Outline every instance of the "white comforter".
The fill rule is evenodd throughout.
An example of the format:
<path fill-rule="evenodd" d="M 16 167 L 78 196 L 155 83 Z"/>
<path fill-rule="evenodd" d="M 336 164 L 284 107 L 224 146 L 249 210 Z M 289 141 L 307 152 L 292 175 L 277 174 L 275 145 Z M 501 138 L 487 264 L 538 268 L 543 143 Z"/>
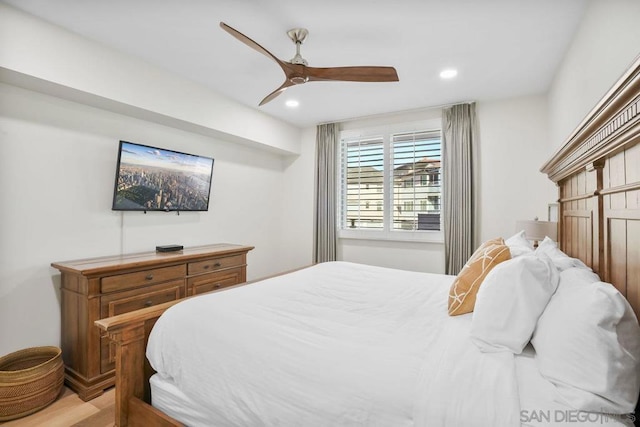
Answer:
<path fill-rule="evenodd" d="M 388 269 L 341 262 L 322 264 L 286 275 L 231 290 L 190 299 L 173 306 L 156 323 L 148 342 L 147 356 L 155 370 L 173 383 L 207 412 L 208 426 L 372 426 L 389 427 L 412 426 L 516 426 L 520 424 L 518 393 L 513 355 L 509 353 L 482 354 L 468 339 L 471 315 L 448 317 L 446 307 L 448 289 L 454 277 Z"/>

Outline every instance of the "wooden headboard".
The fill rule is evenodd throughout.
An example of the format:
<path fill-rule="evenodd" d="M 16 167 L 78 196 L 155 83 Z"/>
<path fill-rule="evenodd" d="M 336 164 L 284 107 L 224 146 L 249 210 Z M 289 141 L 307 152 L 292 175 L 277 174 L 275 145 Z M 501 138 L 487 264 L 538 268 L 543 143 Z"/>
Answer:
<path fill-rule="evenodd" d="M 628 299 L 636 314 L 640 319 L 640 56 L 575 130 L 564 145 L 541 168 L 559 187 L 559 220 L 558 241 L 562 250 L 570 256 L 580 259 L 592 268 L 605 281 L 611 283 Z"/>

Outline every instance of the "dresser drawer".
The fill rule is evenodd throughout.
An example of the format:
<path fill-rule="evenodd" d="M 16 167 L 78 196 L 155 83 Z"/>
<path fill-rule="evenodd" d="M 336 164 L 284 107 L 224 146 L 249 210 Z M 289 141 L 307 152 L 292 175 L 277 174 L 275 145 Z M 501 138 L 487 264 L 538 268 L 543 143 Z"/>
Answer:
<path fill-rule="evenodd" d="M 243 266 L 244 262 L 244 255 L 235 255 L 226 257 L 214 258 L 197 262 L 192 262 L 188 264 L 188 274 L 191 275 L 212 272 L 223 269 Z"/>
<path fill-rule="evenodd" d="M 158 268 L 117 275 L 103 277 L 101 280 L 101 292 L 106 293 L 145 286 L 162 282 L 173 279 L 183 278 L 186 274 L 186 268 L 185 264 L 182 264 L 173 266 Z"/>
<path fill-rule="evenodd" d="M 125 313 L 139 309 L 163 303 L 180 299 L 184 297 L 184 280 L 176 280 L 165 283 L 127 291 L 114 293 L 100 298 L 100 310 L 101 318 L 109 317 Z M 115 344 L 111 343 L 107 337 L 103 335 L 100 339 L 101 353 L 101 372 L 105 373 L 115 368 Z"/>
<path fill-rule="evenodd" d="M 235 285 L 242 282 L 243 272 L 243 268 L 235 268 L 215 273 L 205 274 L 193 277 L 187 279 L 187 292 L 189 296 L 195 295 Z"/>
<path fill-rule="evenodd" d="M 109 294 L 100 298 L 101 314 L 101 318 L 109 317 L 174 300 L 184 297 L 184 279 L 180 279 L 157 285 L 152 285 L 147 287 Z"/>

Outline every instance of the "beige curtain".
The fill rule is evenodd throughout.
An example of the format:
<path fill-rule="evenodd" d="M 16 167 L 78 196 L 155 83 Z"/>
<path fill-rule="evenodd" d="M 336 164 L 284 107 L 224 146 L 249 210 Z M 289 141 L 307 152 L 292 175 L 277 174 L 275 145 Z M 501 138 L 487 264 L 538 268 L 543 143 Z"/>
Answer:
<path fill-rule="evenodd" d="M 462 268 L 475 249 L 477 228 L 477 192 L 476 188 L 477 174 L 477 140 L 478 136 L 476 120 L 475 103 L 455 105 L 444 109 L 442 122 L 443 138 L 442 142 L 444 167 L 443 173 L 444 233 L 446 273 L 456 275 Z"/>
<path fill-rule="evenodd" d="M 314 222 L 314 261 L 317 263 L 336 260 L 336 232 L 337 196 L 337 151 L 339 143 L 339 134 L 338 125 L 334 123 L 317 125 L 316 150 L 316 167 L 315 192 L 316 196 Z"/>

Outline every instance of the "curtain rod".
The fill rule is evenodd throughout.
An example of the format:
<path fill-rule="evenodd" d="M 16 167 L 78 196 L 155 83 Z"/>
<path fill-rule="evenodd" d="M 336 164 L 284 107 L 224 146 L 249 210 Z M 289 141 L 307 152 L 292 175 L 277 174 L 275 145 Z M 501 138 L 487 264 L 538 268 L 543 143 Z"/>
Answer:
<path fill-rule="evenodd" d="M 451 103 L 432 106 L 391 112 L 389 113 L 382 113 L 365 116 L 354 117 L 331 121 L 321 122 L 316 125 L 316 126 L 333 123 L 342 123 L 361 120 L 372 119 L 383 117 L 387 117 L 397 115 L 413 113 L 438 109 L 449 107 L 456 105 L 463 104 L 471 104 L 477 101 L 463 101 L 459 102 Z"/>

